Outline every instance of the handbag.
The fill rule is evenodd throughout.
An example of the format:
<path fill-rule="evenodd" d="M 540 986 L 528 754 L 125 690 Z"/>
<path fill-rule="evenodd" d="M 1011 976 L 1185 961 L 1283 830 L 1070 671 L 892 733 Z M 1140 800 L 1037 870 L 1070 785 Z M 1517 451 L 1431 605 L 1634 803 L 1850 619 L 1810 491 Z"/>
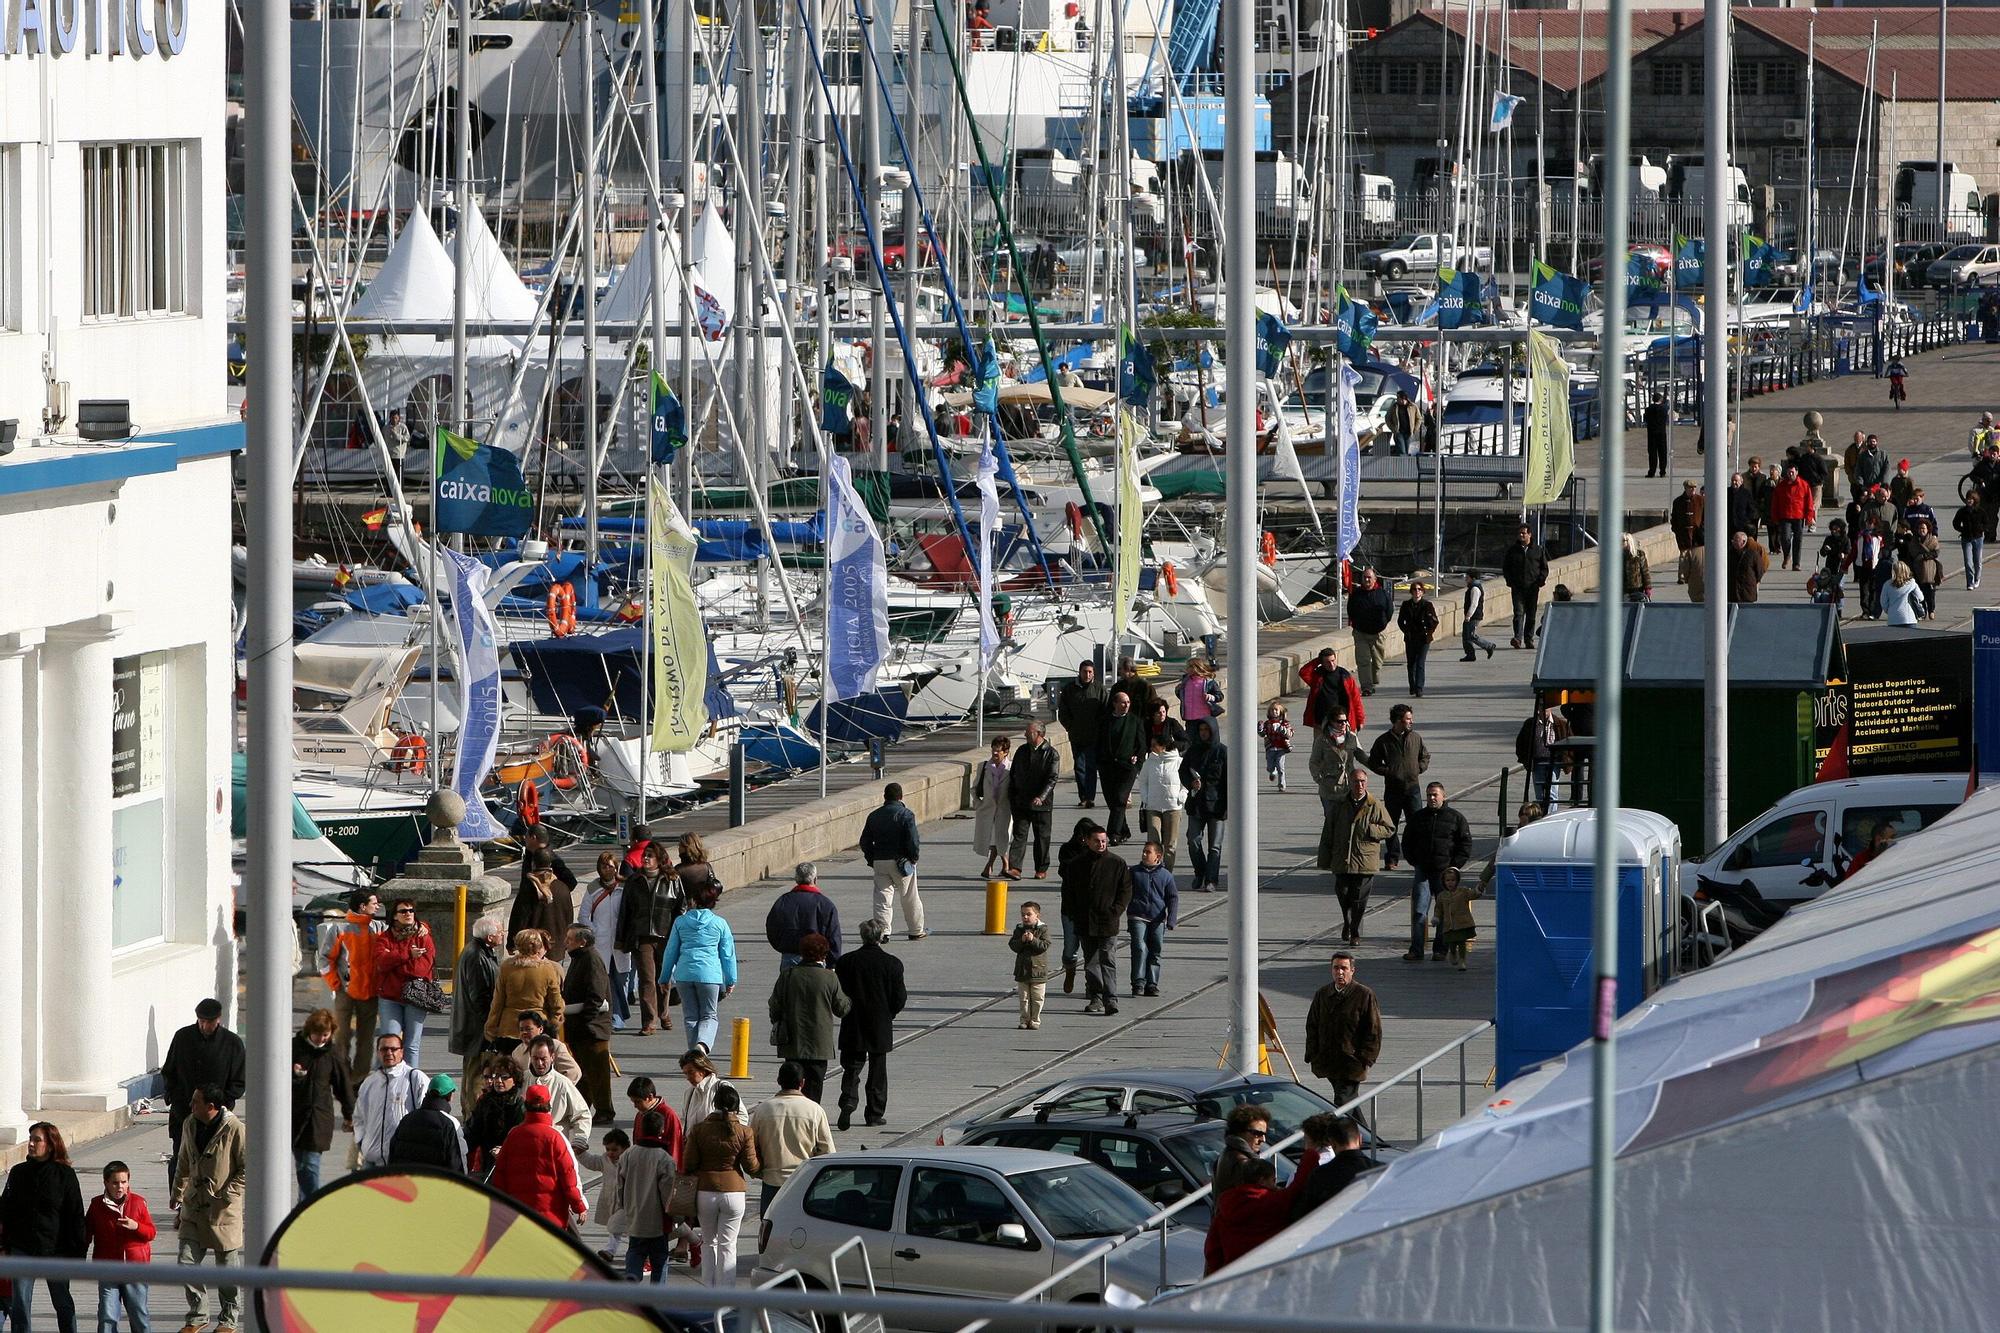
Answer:
<path fill-rule="evenodd" d="M 697 1182 L 693 1175 L 682 1174 L 677 1177 L 670 1193 L 665 1210 L 669 1217 L 691 1217 L 697 1214 Z"/>
<path fill-rule="evenodd" d="M 401 999 L 402 1004 L 416 1007 L 431 1013 L 442 1013 L 449 1007 L 443 988 L 433 979 L 426 977 L 416 977 L 407 981 Z"/>

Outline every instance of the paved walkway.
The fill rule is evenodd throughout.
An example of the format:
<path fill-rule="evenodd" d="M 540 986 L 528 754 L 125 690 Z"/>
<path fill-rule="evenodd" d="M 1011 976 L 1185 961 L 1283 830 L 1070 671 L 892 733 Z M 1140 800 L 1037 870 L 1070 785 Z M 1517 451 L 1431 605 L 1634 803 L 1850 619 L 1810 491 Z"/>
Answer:
<path fill-rule="evenodd" d="M 918 943 L 896 936 L 890 947 L 907 965 L 911 1004 L 898 1022 L 888 1126 L 836 1135 L 842 1147 L 924 1142 L 1001 1095 L 1081 1071 L 1118 1065 L 1215 1063 L 1227 1032 L 1227 895 L 1185 895 L 1180 928 L 1168 937 L 1162 998 L 1124 1001 L 1115 1019 L 1085 1017 L 1083 994 L 1052 993 L 1042 1029 L 1018 1030 L 1005 939 L 983 935 L 985 892 L 969 814 L 926 824 L 920 877 L 932 936 Z M 1944 513 L 1965 465 L 1965 431 L 1985 403 L 2000 402 L 2000 350 L 1974 346 L 1930 354 L 1912 364 L 1912 409 L 1888 411 L 1885 386 L 1859 376 L 1746 403 L 1744 454 L 1777 452 L 1798 436 L 1798 414 L 1813 406 L 1826 413 L 1828 438 L 1841 443 L 1854 428 L 1880 431 L 1893 457 L 1911 456 L 1934 504 Z M 1309 997 L 1322 981 L 1339 922 L 1326 875 L 1312 869 L 1320 812 L 1299 753 L 1289 794 L 1259 787 L 1261 989 L 1297 1059 Z M 1476 858 L 1487 857 L 1498 834 L 1501 770 L 1512 763 L 1512 740 L 1527 707 L 1532 654 L 1503 649 L 1492 659 L 1461 665 L 1451 643 L 1433 652 L 1427 698 L 1417 702 L 1417 723 L 1434 756 L 1434 768 L 1474 825 Z M 1406 939 L 1407 873 L 1380 876 L 1369 934 L 1358 948 L 1361 978 L 1379 992 L 1386 1037 L 1376 1073 L 1385 1078 L 1489 1017 L 1492 1009 L 1491 903 L 1475 907 L 1483 932 L 1465 973 L 1398 960 Z M 738 932 L 743 980 L 724 1006 L 720 1059 L 729 1057 L 730 1018 L 753 1019 L 747 1101 L 773 1091 L 776 1058 L 766 1043 L 765 999 L 777 962 L 761 938 L 763 913 L 785 886 L 769 882 L 736 888 L 722 906 Z M 104 1161 L 123 1158 L 165 1222 L 164 1117 L 156 1115 L 74 1154 L 89 1194 Z M 671 1096 L 684 1037 L 678 1028 L 649 1039 L 622 1032 L 613 1044 L 624 1077 L 651 1075 Z M 857 857 L 821 865 L 821 883 L 839 905 L 849 935 L 870 909 L 871 880 Z M 1456 1062 L 1447 1062 L 1428 1083 L 1425 1130 L 1433 1130 L 1457 1114 Z M 2000 604 L 2000 581 L 1969 599 L 1951 557 L 1941 625 L 1961 625 L 1973 603 Z M 1406 699 L 1400 664 L 1392 661 L 1371 706 L 1365 741 L 1386 725 L 1389 707 Z M 1414 1098 L 1391 1095 L 1380 1109 L 1383 1129 L 1392 1139 L 1416 1134 Z M 1470 1045 L 1467 1095 L 1476 1102 L 1493 1060 L 1490 1036 Z M 1764 587 L 1768 599 L 1802 600 L 1804 575 L 1773 571 Z M 1052 879 L 1015 885 L 1010 907 L 1031 896 L 1053 905 L 1059 889 Z M 1082 813 L 1066 779 L 1055 821 L 1060 835 Z M 180 1311 L 178 1292 L 162 1287 L 152 1301 L 158 1323 Z M 172 1233 L 164 1229 L 155 1255 L 172 1262 Z M 1663 485 L 1634 480 L 1635 506 L 1652 490 Z M 299 1015 L 322 998 L 302 985 Z M 1508 786 L 1508 805 L 1520 800 L 1518 769 Z M 1668 572 L 1657 596 L 1680 596 Z M 745 1225 L 746 1265 L 756 1232 Z"/>

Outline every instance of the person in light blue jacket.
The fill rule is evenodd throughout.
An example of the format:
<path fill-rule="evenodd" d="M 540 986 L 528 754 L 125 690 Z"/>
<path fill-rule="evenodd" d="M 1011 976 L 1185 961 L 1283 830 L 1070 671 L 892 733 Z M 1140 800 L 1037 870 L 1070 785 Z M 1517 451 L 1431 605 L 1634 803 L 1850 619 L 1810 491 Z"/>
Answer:
<path fill-rule="evenodd" d="M 719 1002 L 732 991 L 737 980 L 737 960 L 733 934 L 728 922 L 713 909 L 720 896 L 720 886 L 712 880 L 691 890 L 692 907 L 676 918 L 662 956 L 659 984 L 678 986 L 683 1000 L 684 1024 L 689 1048 L 711 1053 L 719 1027 Z"/>

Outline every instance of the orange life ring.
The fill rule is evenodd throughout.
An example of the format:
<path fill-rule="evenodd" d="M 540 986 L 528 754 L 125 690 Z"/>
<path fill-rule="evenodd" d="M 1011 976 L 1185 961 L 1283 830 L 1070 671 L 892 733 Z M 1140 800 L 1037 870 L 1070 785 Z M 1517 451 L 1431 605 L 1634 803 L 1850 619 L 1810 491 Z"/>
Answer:
<path fill-rule="evenodd" d="M 419 733 L 403 733 L 398 736 L 390 756 L 391 770 L 397 772 L 409 772 L 421 775 L 427 772 L 427 740 Z"/>
<path fill-rule="evenodd" d="M 1160 577 L 1170 596 L 1177 596 L 1179 587 L 1176 569 L 1172 562 L 1164 562 L 1160 568 Z"/>
<path fill-rule="evenodd" d="M 545 604 L 545 615 L 552 630 L 556 636 L 563 637 L 573 633 L 577 626 L 575 589 L 569 582 L 558 582 L 551 585 Z"/>
<path fill-rule="evenodd" d="M 571 789 L 582 779 L 589 766 L 589 753 L 578 737 L 569 733 L 559 733 L 549 737 L 549 768 L 553 775 L 554 785 L 561 790 Z"/>
<path fill-rule="evenodd" d="M 539 790 L 533 778 L 523 779 L 517 790 L 519 815 L 523 824 L 532 827 L 540 824 L 540 799 Z"/>
<path fill-rule="evenodd" d="M 1262 563 L 1268 566 L 1274 566 L 1277 559 L 1277 544 L 1275 536 L 1271 531 L 1264 531 L 1261 536 L 1260 547 Z"/>

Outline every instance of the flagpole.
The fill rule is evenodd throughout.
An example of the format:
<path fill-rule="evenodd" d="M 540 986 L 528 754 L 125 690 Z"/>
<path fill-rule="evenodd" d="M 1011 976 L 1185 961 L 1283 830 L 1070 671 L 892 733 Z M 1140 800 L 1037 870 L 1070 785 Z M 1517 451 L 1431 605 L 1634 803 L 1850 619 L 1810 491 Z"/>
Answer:
<path fill-rule="evenodd" d="M 831 674 L 830 670 L 833 534 L 831 458 L 833 450 L 829 440 L 821 452 L 820 487 L 820 505 L 823 519 L 822 604 L 822 642 L 820 675 L 821 685 L 819 743 L 819 780 L 821 798 L 828 794 L 828 724 L 831 701 Z M 825 288 L 821 285 L 818 296 L 819 307 L 824 311 L 827 303 Z M 820 156 L 824 157 L 824 144 L 822 140 Z"/>

